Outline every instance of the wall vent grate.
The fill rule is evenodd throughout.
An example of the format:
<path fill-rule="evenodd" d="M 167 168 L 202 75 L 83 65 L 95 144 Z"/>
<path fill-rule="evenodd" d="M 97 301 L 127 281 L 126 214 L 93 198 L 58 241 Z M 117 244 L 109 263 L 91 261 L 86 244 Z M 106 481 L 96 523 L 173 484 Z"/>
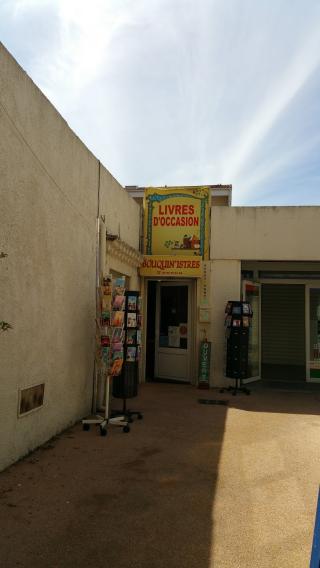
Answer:
<path fill-rule="evenodd" d="M 43 406 L 44 398 L 44 383 L 42 383 L 37 385 L 28 387 L 23 389 L 19 389 L 19 403 L 18 412 L 19 416 L 23 416 Z"/>

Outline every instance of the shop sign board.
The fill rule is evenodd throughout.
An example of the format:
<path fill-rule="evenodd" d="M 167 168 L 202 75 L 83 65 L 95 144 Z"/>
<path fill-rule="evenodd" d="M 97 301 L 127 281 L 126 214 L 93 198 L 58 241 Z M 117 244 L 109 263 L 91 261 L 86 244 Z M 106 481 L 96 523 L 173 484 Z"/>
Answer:
<path fill-rule="evenodd" d="M 208 186 L 192 187 L 146 188 L 144 198 L 144 251 L 146 255 L 162 255 L 196 257 L 204 259 L 209 259 L 209 204 L 210 190 Z"/>
<path fill-rule="evenodd" d="M 205 340 L 200 343 L 199 374 L 199 386 L 204 387 L 209 386 L 210 374 L 210 368 L 211 346 L 211 342 Z"/>
<path fill-rule="evenodd" d="M 202 277 L 202 261 L 200 257 L 180 256 L 169 256 L 155 255 L 149 256 L 145 255 L 141 266 L 140 267 L 140 275 L 143 276 L 187 277 Z"/>

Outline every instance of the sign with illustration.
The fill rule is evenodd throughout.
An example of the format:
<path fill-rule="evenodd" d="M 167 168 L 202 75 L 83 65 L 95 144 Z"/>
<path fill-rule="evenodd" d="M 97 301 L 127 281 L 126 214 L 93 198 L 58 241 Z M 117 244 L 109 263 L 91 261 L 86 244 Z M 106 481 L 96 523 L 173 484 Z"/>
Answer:
<path fill-rule="evenodd" d="M 177 276 L 188 277 L 202 277 L 202 261 L 200 257 L 180 256 L 167 256 L 155 255 L 149 256 L 145 255 L 139 271 L 141 276 L 169 276 L 173 277 Z"/>
<path fill-rule="evenodd" d="M 197 257 L 205 259 L 209 258 L 209 241 L 208 237 L 209 225 L 209 200 L 210 192 L 207 186 L 194 187 L 146 188 L 144 198 L 144 250 L 146 255 L 163 255 Z"/>

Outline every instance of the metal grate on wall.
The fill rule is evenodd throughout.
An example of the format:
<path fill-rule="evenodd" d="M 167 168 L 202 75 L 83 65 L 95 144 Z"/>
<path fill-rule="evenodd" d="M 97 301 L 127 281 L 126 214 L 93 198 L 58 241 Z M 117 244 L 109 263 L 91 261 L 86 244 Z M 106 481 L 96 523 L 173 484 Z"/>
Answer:
<path fill-rule="evenodd" d="M 43 406 L 44 400 L 44 388 L 46 384 L 42 383 L 37 385 L 28 387 L 23 389 L 19 389 L 19 398 L 18 415 L 23 416 Z"/>

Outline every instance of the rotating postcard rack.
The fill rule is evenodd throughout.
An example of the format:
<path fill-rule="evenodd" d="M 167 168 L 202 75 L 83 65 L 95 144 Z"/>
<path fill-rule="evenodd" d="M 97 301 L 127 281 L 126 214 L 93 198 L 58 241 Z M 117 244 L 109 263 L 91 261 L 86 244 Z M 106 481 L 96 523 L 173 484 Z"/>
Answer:
<path fill-rule="evenodd" d="M 117 415 L 121 414 L 125 416 L 131 423 L 134 415 L 139 419 L 143 419 L 143 414 L 138 410 L 131 410 L 127 408 L 126 401 L 131 398 L 136 397 L 138 393 L 138 373 L 141 348 L 141 328 L 142 324 L 141 301 L 140 291 L 126 291 L 125 296 L 126 300 L 125 305 L 124 334 L 124 362 L 122 368 L 121 374 L 116 381 L 113 381 L 112 388 L 113 397 L 122 399 L 123 403 L 121 410 L 113 410 L 112 415 Z"/>
<path fill-rule="evenodd" d="M 249 336 L 253 313 L 250 303 L 242 301 L 228 301 L 225 310 L 225 377 L 235 380 L 235 385 L 220 389 L 220 392 L 231 391 L 234 396 L 239 392 L 243 392 L 249 395 L 251 390 L 243 386 L 242 381 L 248 377 Z"/>
<path fill-rule="evenodd" d="M 96 363 L 98 374 L 102 380 L 104 405 L 102 407 L 103 412 L 97 414 L 82 421 L 84 430 L 89 430 L 91 424 L 99 425 L 101 436 L 107 436 L 107 427 L 110 425 L 122 427 L 124 432 L 129 432 L 130 430 L 126 416 L 122 415 L 114 417 L 110 416 L 110 395 L 111 381 L 116 380 L 121 374 L 124 358 L 124 340 L 125 336 L 124 327 L 125 305 L 125 277 L 119 277 L 114 279 L 110 276 L 104 276 L 102 285 L 99 289 L 99 313 L 96 321 L 97 325 L 96 344 L 97 344 L 96 355 Z"/>

